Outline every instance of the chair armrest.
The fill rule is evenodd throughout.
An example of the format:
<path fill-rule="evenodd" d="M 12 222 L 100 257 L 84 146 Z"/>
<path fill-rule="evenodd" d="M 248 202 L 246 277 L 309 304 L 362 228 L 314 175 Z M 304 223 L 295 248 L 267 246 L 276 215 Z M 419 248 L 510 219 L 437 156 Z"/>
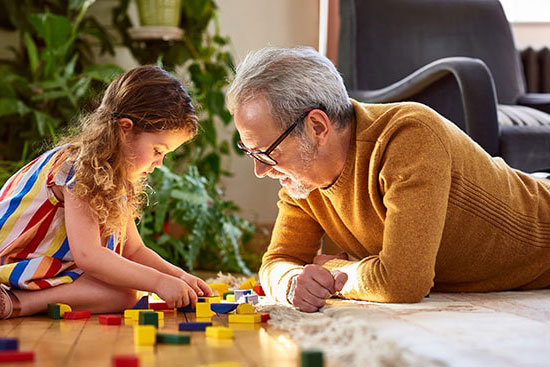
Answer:
<path fill-rule="evenodd" d="M 371 103 L 383 103 L 403 101 L 409 99 L 437 81 L 450 74 L 454 77 L 459 87 L 461 96 L 465 122 L 465 128 L 468 135 L 485 149 L 492 156 L 498 155 L 499 149 L 498 141 L 499 131 L 497 112 L 497 102 L 495 86 L 490 71 L 482 60 L 465 57 L 450 57 L 440 59 L 426 65 L 399 81 L 382 89 L 362 91 L 350 91 L 350 96 L 360 101 Z"/>
<path fill-rule="evenodd" d="M 550 93 L 531 93 L 518 97 L 517 104 L 533 108 L 550 114 Z"/>

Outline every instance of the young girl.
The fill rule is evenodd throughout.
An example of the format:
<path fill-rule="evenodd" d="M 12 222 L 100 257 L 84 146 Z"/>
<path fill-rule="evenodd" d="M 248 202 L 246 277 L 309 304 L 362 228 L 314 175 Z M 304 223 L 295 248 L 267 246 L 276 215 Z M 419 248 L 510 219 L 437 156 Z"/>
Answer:
<path fill-rule="evenodd" d="M 142 192 L 147 174 L 162 165 L 164 156 L 192 138 L 197 133 L 197 119 L 189 96 L 181 83 L 159 67 L 141 66 L 122 74 L 107 89 L 100 106 L 92 113 L 81 120 L 79 131 L 60 145 L 38 157 L 10 178 L 0 192 L 0 319 L 46 311 L 48 303 L 65 303 L 76 309 L 87 309 L 94 313 L 119 312 L 137 302 L 136 290 L 155 292 L 172 307 L 194 304 L 199 296 L 212 294 L 207 285 L 201 280 L 170 264 L 144 245 L 135 223 L 143 197 Z"/>

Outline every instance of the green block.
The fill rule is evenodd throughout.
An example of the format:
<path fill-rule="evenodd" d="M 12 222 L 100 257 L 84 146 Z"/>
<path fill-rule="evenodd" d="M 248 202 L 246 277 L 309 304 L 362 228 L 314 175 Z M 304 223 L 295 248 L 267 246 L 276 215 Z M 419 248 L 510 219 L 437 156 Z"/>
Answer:
<path fill-rule="evenodd" d="M 155 312 L 140 312 L 139 315 L 139 324 L 142 325 L 152 325 L 158 328 L 158 314 Z"/>
<path fill-rule="evenodd" d="M 57 304 L 48 304 L 48 316 L 53 319 L 55 320 L 59 320 L 61 319 L 60 310 L 60 306 Z"/>
<path fill-rule="evenodd" d="M 301 352 L 301 367 L 323 367 L 324 363 L 323 359 L 323 355 L 321 351 L 317 350 L 306 350 Z"/>
<path fill-rule="evenodd" d="M 225 300 L 227 295 L 235 294 L 234 293 L 234 291 L 229 291 L 224 293 L 223 292 L 223 297 L 221 297 Z"/>
<path fill-rule="evenodd" d="M 190 336 L 186 335 L 165 334 L 161 333 L 157 333 L 157 343 L 172 344 L 190 344 Z"/>

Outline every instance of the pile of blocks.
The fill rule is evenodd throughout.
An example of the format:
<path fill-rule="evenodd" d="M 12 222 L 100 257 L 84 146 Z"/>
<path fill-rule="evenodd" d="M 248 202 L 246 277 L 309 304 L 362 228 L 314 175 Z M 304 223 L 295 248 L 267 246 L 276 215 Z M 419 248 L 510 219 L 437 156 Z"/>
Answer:
<path fill-rule="evenodd" d="M 0 338 L 0 363 L 17 362 L 30 362 L 34 361 L 34 352 L 30 351 L 19 351 L 19 343 L 18 339 L 14 338 Z"/>

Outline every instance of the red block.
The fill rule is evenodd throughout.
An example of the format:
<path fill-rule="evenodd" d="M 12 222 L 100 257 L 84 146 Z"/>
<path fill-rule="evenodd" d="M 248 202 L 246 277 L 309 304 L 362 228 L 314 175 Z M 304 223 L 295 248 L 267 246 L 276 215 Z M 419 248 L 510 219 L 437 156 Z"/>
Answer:
<path fill-rule="evenodd" d="M 261 313 L 261 321 L 262 323 L 267 322 L 270 318 L 269 313 Z"/>
<path fill-rule="evenodd" d="M 0 352 L 0 363 L 11 362 L 25 362 L 34 361 L 34 352 L 30 351 L 4 351 Z"/>
<path fill-rule="evenodd" d="M 89 311 L 74 311 L 70 312 L 65 312 L 64 317 L 65 320 L 74 320 L 81 319 L 90 318 L 91 314 L 91 312 Z"/>
<path fill-rule="evenodd" d="M 265 296 L 265 292 L 264 292 L 262 287 L 261 284 L 256 284 L 255 286 L 254 284 L 253 291 L 259 296 Z"/>
<path fill-rule="evenodd" d="M 113 356 L 112 359 L 112 366 L 115 367 L 139 367 L 139 360 L 137 356 L 133 355 L 119 355 L 117 356 Z"/>
<path fill-rule="evenodd" d="M 155 311 L 169 309 L 169 308 L 166 302 L 156 302 L 152 303 L 149 303 L 149 308 L 155 310 Z"/>
<path fill-rule="evenodd" d="M 122 319 L 120 316 L 112 315 L 101 315 L 100 314 L 99 319 L 100 324 L 107 325 L 121 325 L 122 321 Z"/>

